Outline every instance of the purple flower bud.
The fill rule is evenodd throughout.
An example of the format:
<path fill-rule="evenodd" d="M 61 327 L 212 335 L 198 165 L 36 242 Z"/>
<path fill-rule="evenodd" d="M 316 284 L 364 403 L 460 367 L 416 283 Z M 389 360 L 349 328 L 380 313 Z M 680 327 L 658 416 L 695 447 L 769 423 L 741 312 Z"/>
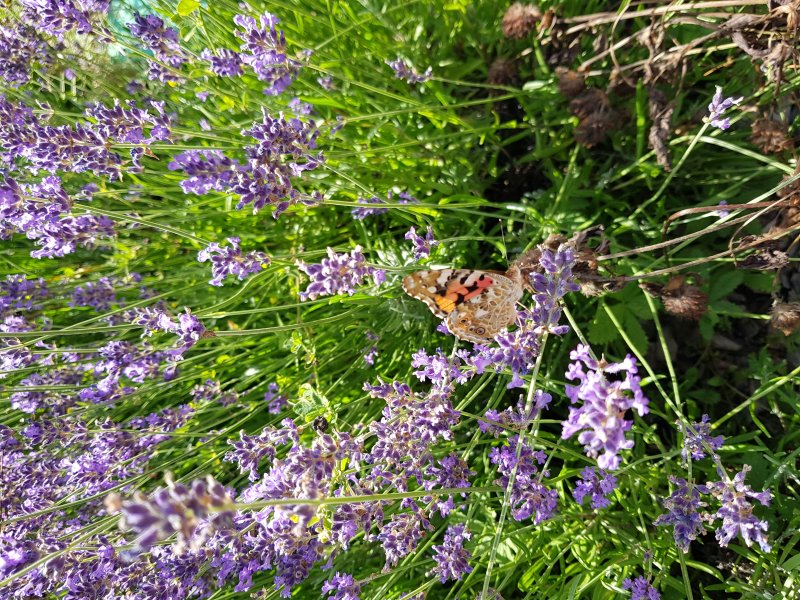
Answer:
<path fill-rule="evenodd" d="M 471 534 L 464 524 L 456 524 L 448 527 L 444 537 L 443 544 L 432 546 L 435 553 L 434 560 L 437 564 L 432 570 L 432 574 L 436 575 L 442 584 L 450 580 L 461 580 L 465 574 L 472 572 L 472 567 L 468 564 L 472 556 L 470 552 L 464 548 L 464 542 L 471 538 Z"/>

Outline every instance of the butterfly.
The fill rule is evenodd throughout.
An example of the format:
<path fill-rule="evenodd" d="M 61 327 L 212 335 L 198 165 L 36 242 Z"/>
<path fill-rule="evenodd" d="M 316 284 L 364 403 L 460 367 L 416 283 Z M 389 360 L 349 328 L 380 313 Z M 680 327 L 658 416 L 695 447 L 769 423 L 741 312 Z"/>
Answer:
<path fill-rule="evenodd" d="M 411 296 L 424 302 L 436 316 L 443 319 L 448 330 L 460 339 L 480 343 L 487 343 L 504 328 L 513 323 L 517 315 L 516 304 L 523 294 L 523 278 L 519 268 L 513 264 L 506 273 L 464 269 L 443 269 L 414 272 L 403 279 L 403 289 Z"/>

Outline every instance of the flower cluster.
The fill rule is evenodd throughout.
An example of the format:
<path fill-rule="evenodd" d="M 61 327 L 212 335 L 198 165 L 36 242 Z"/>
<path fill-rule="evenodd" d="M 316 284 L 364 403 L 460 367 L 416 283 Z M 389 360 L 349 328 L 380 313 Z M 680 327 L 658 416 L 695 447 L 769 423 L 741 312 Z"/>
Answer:
<path fill-rule="evenodd" d="M 579 431 L 578 441 L 583 444 L 587 456 L 597 459 L 600 469 L 615 470 L 620 464 L 619 451 L 633 447 L 633 442 L 624 436 L 634 423 L 624 418 L 628 410 L 633 409 L 641 416 L 649 412 L 647 399 L 640 388 L 640 378 L 637 374 L 636 360 L 630 355 L 621 363 L 609 363 L 604 360 L 598 361 L 592 357 L 588 346 L 579 344 L 570 354 L 572 362 L 566 374 L 567 379 L 578 380 L 578 385 L 566 385 L 566 394 L 572 403 L 568 420 L 563 422 L 562 438 L 567 439 Z M 623 374 L 624 379 L 612 380 L 607 376 Z"/>
<path fill-rule="evenodd" d="M 184 80 L 179 72 L 182 65 L 187 61 L 187 57 L 180 45 L 177 28 L 167 26 L 161 18 L 154 14 L 144 16 L 139 13 L 135 13 L 133 22 L 127 24 L 132 35 L 138 38 L 146 48 L 152 51 L 155 60 L 148 61 L 149 66 L 148 79 L 157 80 L 163 83 L 172 82 L 180 82 Z"/>
<path fill-rule="evenodd" d="M 284 395 L 280 394 L 280 390 L 278 384 L 272 381 L 268 386 L 268 390 L 264 395 L 264 401 L 267 405 L 267 409 L 270 414 L 280 414 L 288 404 L 288 398 Z"/>
<path fill-rule="evenodd" d="M 677 425 L 678 429 L 684 436 L 684 442 L 681 455 L 684 462 L 688 461 L 690 455 L 693 460 L 699 460 L 705 458 L 707 450 L 713 453 L 723 446 L 724 440 L 724 436 L 716 436 L 712 437 L 710 433 L 710 420 L 707 414 L 703 414 L 700 422 L 695 422 L 690 425 L 683 426 L 680 422 Z"/>
<path fill-rule="evenodd" d="M 395 78 L 402 79 L 411 84 L 422 83 L 428 81 L 432 76 L 432 69 L 430 66 L 424 73 L 420 74 L 405 60 L 399 57 L 393 61 L 386 61 L 386 64 L 390 66 L 394 72 Z"/>
<path fill-rule="evenodd" d="M 9 86 L 18 87 L 27 83 L 30 79 L 32 67 L 35 63 L 48 55 L 48 46 L 41 38 L 33 27 L 23 23 L 17 23 L 13 25 L 0 23 L 0 75 Z"/>
<path fill-rule="evenodd" d="M 744 97 L 735 98 L 731 97 L 723 98 L 722 91 L 722 87 L 716 85 L 716 91 L 711 102 L 708 106 L 709 115 L 705 119 L 712 126 L 722 130 L 727 130 L 731 123 L 730 116 L 725 117 L 722 115 L 734 106 L 740 104 Z"/>
<path fill-rule="evenodd" d="M 203 60 L 209 62 L 211 71 L 219 76 L 226 77 L 234 77 L 241 76 L 243 72 L 243 64 L 241 56 L 239 53 L 226 49 L 218 49 L 214 52 L 206 48 L 200 55 Z"/>
<path fill-rule="evenodd" d="M 435 240 L 432 228 L 428 226 L 424 237 L 417 234 L 415 227 L 411 227 L 409 231 L 404 235 L 405 239 L 411 241 L 413 246 L 413 251 L 415 260 L 420 260 L 430 256 L 431 247 L 439 242 Z"/>
<path fill-rule="evenodd" d="M 362 220 L 368 217 L 387 213 L 389 209 L 384 207 L 375 208 L 369 207 L 352 209 L 351 213 L 354 219 Z M 358 198 L 356 203 L 370 205 L 378 205 L 385 204 L 387 202 L 376 196 L 369 198 Z M 419 203 L 417 199 L 406 192 L 402 192 L 398 194 L 397 204 Z M 387 201 L 393 202 L 393 192 L 389 191 L 387 195 Z"/>
<path fill-rule="evenodd" d="M 529 424 L 533 422 L 540 413 L 547 408 L 552 399 L 550 394 L 537 389 L 534 393 L 533 401 L 528 409 L 525 397 L 520 396 L 516 408 L 508 407 L 502 413 L 492 408 L 486 411 L 483 419 L 478 419 L 478 425 L 481 432 L 490 434 L 497 438 L 505 429 L 518 432 L 525 431 Z"/>
<path fill-rule="evenodd" d="M 95 17 L 108 11 L 110 0 L 20 0 L 23 7 L 21 18 L 42 33 L 52 35 L 60 41 L 64 38 L 65 34 L 73 30 L 80 34 L 85 34 L 93 32 L 92 21 Z"/>
<path fill-rule="evenodd" d="M 234 29 L 234 33 L 242 42 L 240 60 L 251 68 L 259 80 L 267 83 L 269 87 L 263 90 L 266 95 L 280 95 L 294 80 L 300 71 L 300 64 L 286 55 L 286 41 L 283 31 L 275 28 L 280 19 L 269 13 L 264 13 L 257 19 L 251 16 L 243 15 L 236 15 L 233 20 L 235 24 L 243 29 Z"/>
<path fill-rule="evenodd" d="M 359 596 L 361 589 L 359 582 L 354 579 L 352 575 L 337 572 L 332 578 L 324 583 L 321 589 L 322 594 L 328 594 L 327 600 L 359 600 Z"/>
<path fill-rule="evenodd" d="M 700 494 L 708 492 L 705 487 L 692 484 L 681 478 L 670 476 L 670 482 L 677 487 L 670 496 L 662 502 L 668 512 L 660 516 L 653 523 L 658 526 L 673 525 L 673 535 L 676 545 L 686 554 L 689 550 L 690 542 L 705 533 L 703 525 L 704 518 L 700 514 L 699 509 L 707 505 L 701 499 Z"/>
<path fill-rule="evenodd" d="M 222 286 L 222 280 L 231 275 L 237 276 L 239 280 L 243 280 L 249 275 L 260 271 L 271 262 L 267 254 L 263 252 L 253 251 L 243 254 L 239 246 L 240 238 L 236 237 L 230 237 L 226 239 L 230 243 L 230 247 L 222 247 L 216 243 L 212 243 L 198 253 L 198 262 L 210 261 L 212 266 L 212 279 L 208 282 L 214 286 Z"/>
<path fill-rule="evenodd" d="M 489 455 L 491 463 L 497 466 L 501 477 L 495 480 L 495 484 L 507 489 L 513 477 L 513 485 L 510 491 L 509 504 L 511 508 L 511 514 L 515 520 L 520 521 L 533 517 L 533 523 L 537 524 L 551 518 L 557 509 L 558 491 L 549 489 L 542 483 L 543 478 L 549 476 L 548 471 L 540 471 L 539 467 L 545 463 L 547 458 L 543 451 L 535 451 L 517 434 L 508 439 L 510 444 L 492 448 Z"/>
<path fill-rule="evenodd" d="M 225 191 L 232 187 L 236 179 L 238 171 L 243 168 L 237 161 L 224 155 L 222 151 L 202 149 L 203 150 L 189 150 L 175 155 L 168 165 L 169 169 L 174 171 L 181 170 L 189 176 L 179 183 L 184 192 L 200 195 L 204 195 L 210 191 Z"/>
<path fill-rule="evenodd" d="M 660 600 L 661 597 L 659 592 L 655 588 L 651 586 L 649 581 L 645 578 L 640 576 L 633 580 L 629 578 L 625 579 L 622 585 L 623 589 L 631 591 L 631 600 Z"/>
<path fill-rule="evenodd" d="M 593 467 L 586 467 L 581 473 L 580 478 L 573 492 L 573 496 L 578 504 L 582 504 L 585 497 L 590 496 L 592 509 L 600 509 L 609 506 L 610 502 L 607 497 L 617 488 L 617 479 L 611 474 L 602 470 L 598 471 Z"/>
<path fill-rule="evenodd" d="M 472 567 L 468 564 L 472 554 L 464 548 L 464 542 L 471 538 L 471 533 L 462 523 L 457 525 L 449 526 L 444 536 L 443 544 L 432 546 L 435 553 L 434 559 L 436 565 L 431 572 L 438 577 L 440 582 L 444 583 L 449 580 L 460 580 L 466 574 L 472 572 Z"/>
<path fill-rule="evenodd" d="M 168 353 L 175 360 L 180 360 L 185 352 L 196 344 L 201 338 L 209 335 L 201 321 L 187 308 L 176 320 L 165 311 L 159 308 L 137 308 L 132 310 L 128 316 L 131 323 L 141 326 L 145 329 L 144 336 L 149 337 L 156 332 L 174 333 L 179 337 Z"/>
<path fill-rule="evenodd" d="M 356 286 L 361 285 L 365 277 L 372 277 L 377 286 L 385 281 L 385 271 L 367 265 L 361 246 L 357 246 L 349 253 L 336 254 L 332 248 L 327 249 L 328 257 L 317 264 L 308 264 L 302 261 L 297 261 L 298 268 L 310 277 L 311 281 L 306 290 L 300 293 L 301 300 L 315 299 L 321 296 L 343 294 L 354 295 Z"/>

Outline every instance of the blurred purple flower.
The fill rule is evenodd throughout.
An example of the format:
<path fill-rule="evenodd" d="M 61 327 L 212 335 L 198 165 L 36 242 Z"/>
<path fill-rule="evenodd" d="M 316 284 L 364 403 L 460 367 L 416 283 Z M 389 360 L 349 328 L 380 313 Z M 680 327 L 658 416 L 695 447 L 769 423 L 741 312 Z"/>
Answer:
<path fill-rule="evenodd" d="M 595 509 L 600 509 L 610 505 L 608 497 L 617 487 L 617 479 L 611 474 L 603 470 L 598 471 L 593 467 L 585 467 L 580 475 L 580 479 L 577 483 L 573 493 L 575 500 L 578 504 L 583 504 L 583 501 L 586 496 L 591 496 L 591 506 Z"/>
<path fill-rule="evenodd" d="M 366 260 L 361 251 L 361 246 L 356 246 L 350 253 L 336 254 L 332 248 L 328 248 L 328 258 L 317 264 L 308 264 L 302 261 L 297 261 L 298 268 L 309 276 L 311 280 L 306 290 L 299 293 L 301 300 L 315 299 L 321 296 L 343 294 L 354 295 L 356 287 L 362 284 L 365 277 L 372 277 L 377 286 L 385 281 L 385 271 L 367 265 Z"/>
<path fill-rule="evenodd" d="M 134 13 L 134 22 L 126 24 L 132 35 L 140 39 L 144 46 L 153 52 L 154 58 L 159 62 L 149 61 L 150 70 L 148 74 L 148 79 L 161 81 L 162 83 L 182 81 L 182 77 L 175 72 L 188 60 L 179 43 L 178 32 L 176 28 L 166 26 L 163 19 L 154 14 L 143 16 L 139 13 Z"/>
<path fill-rule="evenodd" d="M 464 575 L 472 572 L 472 567 L 468 564 L 472 556 L 470 552 L 464 548 L 464 542 L 471 538 L 471 534 L 464 524 L 457 524 L 448 527 L 442 544 L 431 546 L 435 553 L 434 560 L 436 565 L 432 570 L 432 574 L 436 575 L 442 584 L 450 580 L 458 581 L 462 579 Z"/>
<path fill-rule="evenodd" d="M 386 568 L 396 566 L 400 560 L 415 550 L 426 531 L 431 531 L 433 527 L 423 511 L 414 503 L 413 510 L 409 512 L 403 512 L 393 515 L 392 519 L 382 527 L 375 538 L 381 542 L 386 556 Z"/>
<path fill-rule="evenodd" d="M 469 478 L 477 473 L 470 469 L 466 461 L 454 452 L 426 466 L 424 474 L 426 478 L 423 482 L 423 488 L 430 491 L 437 487 L 442 489 L 467 488 L 471 486 Z M 449 495 L 444 501 L 440 496 L 434 500 L 435 505 L 442 517 L 446 517 L 454 508 L 453 496 Z M 462 493 L 462 498 L 467 495 Z"/>
<path fill-rule="evenodd" d="M 16 311 L 29 311 L 41 309 L 41 302 L 49 297 L 50 293 L 43 278 L 35 279 L 28 279 L 25 275 L 19 274 L 6 275 L 5 280 L 0 280 L 0 316 L 5 316 Z M 0 188 L 0 194 L 2 194 L 2 188 Z"/>
<path fill-rule="evenodd" d="M 509 407 L 502 412 L 492 409 L 487 410 L 484 416 L 486 420 L 478 419 L 479 430 L 483 433 L 491 433 L 496 439 L 505 429 L 518 432 L 526 430 L 529 425 L 538 415 L 541 411 L 546 409 L 552 400 L 552 395 L 537 389 L 534 393 L 533 403 L 530 410 L 526 411 L 526 400 L 521 395 L 515 408 Z"/>
<path fill-rule="evenodd" d="M 431 247 L 439 243 L 434 238 L 433 230 L 431 226 L 428 226 L 424 237 L 417 235 L 415 227 L 411 227 L 409 231 L 404 235 L 405 239 L 411 241 L 413 246 L 413 251 L 415 260 L 420 260 L 430 256 Z"/>
<path fill-rule="evenodd" d="M 267 411 L 271 414 L 279 414 L 288 404 L 288 399 L 286 396 L 279 393 L 279 387 L 277 383 L 271 382 L 268 386 L 268 390 L 264 395 L 264 400 L 267 404 Z"/>
<path fill-rule="evenodd" d="M 386 61 L 386 64 L 390 66 L 393 70 L 396 78 L 404 80 L 411 84 L 421 83 L 429 80 L 432 75 L 432 68 L 430 67 L 422 74 L 420 74 L 405 60 L 399 57 L 393 61 Z"/>
<path fill-rule="evenodd" d="M 670 482 L 677 487 L 670 496 L 662 501 L 668 512 L 658 517 L 654 522 L 655 526 L 673 525 L 673 536 L 676 544 L 684 553 L 688 553 L 691 541 L 705 533 L 703 525 L 704 518 L 698 511 L 707 504 L 701 501 L 700 494 L 710 491 L 704 486 L 692 484 L 683 479 L 670 476 Z"/>
<path fill-rule="evenodd" d="M 641 391 L 635 358 L 629 355 L 620 363 L 609 363 L 591 358 L 589 346 L 579 344 L 569 355 L 573 362 L 566 374 L 567 379 L 578 380 L 578 385 L 566 385 L 566 393 L 572 403 L 568 420 L 563 422 L 562 438 L 567 439 L 576 433 L 581 432 L 578 438 L 588 457 L 597 458 L 600 469 L 613 470 L 619 466 L 619 451 L 633 447 L 633 441 L 626 439 L 625 434 L 634 423 L 624 418 L 627 411 L 634 408 L 640 416 L 649 413 L 648 400 Z M 609 380 L 606 375 L 624 374 L 624 380 Z M 584 364 L 590 371 L 584 371 Z M 583 405 L 577 406 L 581 400 Z"/>
<path fill-rule="evenodd" d="M 263 270 L 271 261 L 268 255 L 263 252 L 253 251 L 243 254 L 239 246 L 240 238 L 236 237 L 230 237 L 226 239 L 231 245 L 227 247 L 222 247 L 216 243 L 211 243 L 198 253 L 198 262 L 210 261 L 212 265 L 212 279 L 208 282 L 214 286 L 222 286 L 223 279 L 234 274 L 240 280 L 244 280 L 247 276 Z"/>
<path fill-rule="evenodd" d="M 23 8 L 22 20 L 30 24 L 41 32 L 56 37 L 60 42 L 66 33 L 74 30 L 78 33 L 85 34 L 93 32 L 91 21 L 98 13 L 103 14 L 108 11 L 110 0 L 21 0 Z"/>
<path fill-rule="evenodd" d="M 101 277 L 95 282 L 89 282 L 82 286 L 78 286 L 73 290 L 72 300 L 69 304 L 74 307 L 91 307 L 100 312 L 107 310 L 114 304 L 118 303 L 114 286 L 114 282 L 108 277 Z"/>
<path fill-rule="evenodd" d="M 29 81 L 33 65 L 41 59 L 47 57 L 49 53 L 49 47 L 39 36 L 33 28 L 25 24 L 19 23 L 12 27 L 5 24 L 0 24 L 0 75 L 9 86 L 18 87 L 25 84 Z"/>
<path fill-rule="evenodd" d="M 684 435 L 684 442 L 681 455 L 685 463 L 690 455 L 693 460 L 699 460 L 705 458 L 707 449 L 710 449 L 712 454 L 722 447 L 724 440 L 724 436 L 718 436 L 712 437 L 710 431 L 710 420 L 708 415 L 703 414 L 700 422 L 695 422 L 685 426 L 678 422 L 677 425 L 679 432 Z"/>
<path fill-rule="evenodd" d="M 622 584 L 623 589 L 631 591 L 631 600 L 660 600 L 661 597 L 659 592 L 650 585 L 649 581 L 645 578 L 640 576 L 633 580 L 629 578 L 625 579 Z"/>
<path fill-rule="evenodd" d="M 350 211 L 354 219 L 362 220 L 368 217 L 386 213 L 390 209 L 386 208 L 363 208 L 359 207 Z M 401 204 L 418 203 L 418 200 L 406 192 L 402 192 L 398 194 L 397 204 Z M 358 198 L 356 203 L 363 204 L 386 204 L 387 202 L 376 196 L 369 198 Z M 387 195 L 388 202 L 392 202 L 393 198 L 393 194 L 390 190 Z"/>
<path fill-rule="evenodd" d="M 324 583 L 321 589 L 322 594 L 327 596 L 327 600 L 359 600 L 359 596 L 361 589 L 359 582 L 354 579 L 352 575 L 337 572 L 332 578 Z"/>
<path fill-rule="evenodd" d="M 727 130 L 730 126 L 730 117 L 723 117 L 722 115 L 734 106 L 742 102 L 743 97 L 736 98 L 732 97 L 723 98 L 721 86 L 716 86 L 716 91 L 711 102 L 708 106 L 709 115 L 704 119 L 712 126 L 722 130 Z"/>

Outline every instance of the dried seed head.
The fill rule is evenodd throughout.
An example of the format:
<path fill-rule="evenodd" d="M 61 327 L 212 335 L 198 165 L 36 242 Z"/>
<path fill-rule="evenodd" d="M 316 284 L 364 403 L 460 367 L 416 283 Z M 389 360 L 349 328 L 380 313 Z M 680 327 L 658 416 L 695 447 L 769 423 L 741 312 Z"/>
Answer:
<path fill-rule="evenodd" d="M 604 91 L 597 88 L 587 88 L 579 95 L 570 101 L 569 106 L 570 112 L 579 118 L 583 119 L 594 113 L 605 112 L 609 107 L 609 101 L 608 97 Z"/>
<path fill-rule="evenodd" d="M 502 58 L 497 58 L 492 63 L 489 68 L 487 80 L 489 84 L 496 85 L 510 85 L 515 82 L 518 72 L 515 62 Z"/>
<path fill-rule="evenodd" d="M 606 139 L 608 134 L 616 125 L 616 116 L 613 111 L 592 113 L 583 118 L 575 130 L 574 137 L 577 142 L 585 147 L 590 148 Z"/>
<path fill-rule="evenodd" d="M 503 33 L 507 38 L 516 39 L 522 39 L 528 36 L 542 16 L 541 12 L 537 6 L 518 2 L 513 4 L 509 7 L 504 15 L 502 23 Z"/>
<path fill-rule="evenodd" d="M 777 154 L 787 150 L 793 149 L 794 145 L 792 140 L 788 135 L 788 130 L 784 124 L 765 118 L 760 118 L 753 122 L 751 128 L 752 131 L 751 140 L 764 154 Z"/>
<path fill-rule="evenodd" d="M 685 284 L 685 276 L 679 275 L 670 279 L 666 285 L 644 282 L 640 283 L 640 287 L 646 292 L 661 299 L 667 312 L 682 319 L 693 320 L 699 320 L 708 310 L 708 295 L 694 285 Z"/>
<path fill-rule="evenodd" d="M 566 97 L 570 99 L 574 99 L 586 90 L 585 78 L 576 72 L 568 69 L 565 67 L 561 66 L 556 68 L 555 72 L 559 79 L 558 84 L 559 91 Z"/>
<path fill-rule="evenodd" d="M 778 302 L 773 307 L 771 313 L 770 325 L 772 328 L 782 332 L 786 337 L 800 328 L 800 303 L 784 303 Z"/>

